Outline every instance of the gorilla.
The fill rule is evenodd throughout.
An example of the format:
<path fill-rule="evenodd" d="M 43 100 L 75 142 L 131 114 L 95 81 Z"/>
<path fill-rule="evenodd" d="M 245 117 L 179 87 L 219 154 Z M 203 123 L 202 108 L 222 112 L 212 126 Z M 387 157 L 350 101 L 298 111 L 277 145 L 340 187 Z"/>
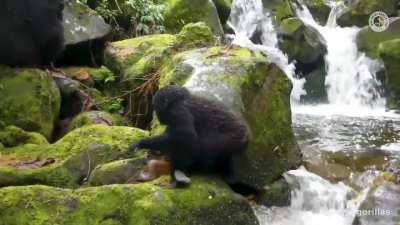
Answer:
<path fill-rule="evenodd" d="M 148 149 L 152 151 L 158 151 L 166 154 L 170 161 L 172 184 L 175 186 L 183 186 L 190 183 L 190 179 L 184 174 L 188 172 L 215 172 L 219 173 L 233 190 L 243 195 L 257 194 L 257 190 L 249 185 L 239 181 L 234 175 L 233 166 L 233 157 L 246 150 L 249 140 L 249 132 L 247 124 L 233 113 L 226 108 L 220 103 L 196 96 L 190 94 L 188 89 L 174 85 L 169 85 L 157 91 L 153 99 L 153 107 L 161 124 L 166 125 L 166 129 L 164 133 L 158 136 L 143 139 L 129 146 L 131 150 L 138 149 Z"/>
<path fill-rule="evenodd" d="M 0 64 L 12 66 L 28 66 L 49 65 L 60 55 L 64 48 L 64 41 L 62 20 L 63 16 L 64 0 L 0 0 Z"/>

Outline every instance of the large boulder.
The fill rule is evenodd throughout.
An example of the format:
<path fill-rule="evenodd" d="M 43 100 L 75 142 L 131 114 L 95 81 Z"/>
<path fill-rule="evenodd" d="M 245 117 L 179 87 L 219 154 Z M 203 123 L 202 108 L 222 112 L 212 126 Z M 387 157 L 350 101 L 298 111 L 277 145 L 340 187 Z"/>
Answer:
<path fill-rule="evenodd" d="M 400 59 L 400 38 L 380 43 L 378 49 L 378 53 L 380 57 L 383 61 L 385 65 L 385 85 L 387 88 L 389 98 L 388 100 L 388 104 L 390 108 L 395 107 L 400 107 L 400 63 L 399 65 Z"/>
<path fill-rule="evenodd" d="M 365 27 L 358 33 L 357 38 L 357 45 L 359 50 L 365 52 L 369 57 L 373 58 L 377 58 L 378 56 L 378 47 L 380 43 L 390 40 L 398 38 L 400 38 L 400 18 L 396 18 L 398 19 L 393 19 L 388 28 L 388 29 L 382 32 L 377 32 L 373 31 L 370 27 Z"/>
<path fill-rule="evenodd" d="M 311 63 L 316 61 L 324 56 L 327 50 L 324 44 L 324 40 L 322 36 L 313 28 L 306 25 L 299 19 L 294 17 L 292 18 L 284 19 L 281 23 L 280 28 L 279 37 L 280 35 L 279 44 L 280 49 L 288 55 L 290 59 L 293 59 L 301 63 Z"/>
<path fill-rule="evenodd" d="M 233 193 L 224 183 L 219 180 L 199 177 L 194 179 L 192 185 L 188 188 L 178 190 L 162 188 L 156 182 L 131 185 L 114 185 L 86 188 L 74 190 L 42 186 L 9 187 L 0 189 L 0 212 L 1 224 L 14 225 L 30 224 L 41 225 L 53 224 L 66 225 L 74 224 L 107 225 L 166 225 L 219 225 L 223 224 L 238 225 L 258 225 L 257 219 L 251 207 L 245 199 Z"/>
<path fill-rule="evenodd" d="M 190 0 L 162 0 L 160 1 L 166 5 L 165 20 L 165 25 L 167 32 L 172 33 L 178 33 L 186 24 L 190 23 L 203 22 L 210 27 L 214 34 L 218 36 L 223 36 L 223 31 L 222 27 L 216 7 L 212 0 L 198 0 L 194 1 Z"/>
<path fill-rule="evenodd" d="M 96 39 L 100 39 L 106 36 L 111 31 L 111 27 L 105 23 L 104 19 L 100 16 L 93 10 L 84 4 L 77 0 L 67 0 L 65 6 L 63 14 L 64 14 L 64 27 L 65 45 L 72 45 Z"/>
<path fill-rule="evenodd" d="M 29 144 L 12 148 L 4 148 L 0 157 L 0 186 L 39 184 L 43 184 L 64 187 L 75 187 L 83 183 L 89 178 L 90 174 L 96 166 L 102 164 L 120 159 L 124 159 L 132 157 L 145 157 L 144 153 L 139 151 L 135 152 L 131 152 L 127 150 L 129 144 L 147 136 L 147 132 L 135 128 L 100 125 L 91 125 L 74 130 L 52 145 L 41 145 Z"/>
<path fill-rule="evenodd" d="M 254 185 L 261 187 L 278 179 L 284 171 L 298 166 L 301 160 L 300 152 L 291 129 L 291 114 L 289 97 L 291 89 L 291 84 L 283 71 L 260 53 L 241 48 L 224 49 L 223 47 L 214 47 L 209 49 L 205 48 L 188 51 L 178 54 L 169 62 L 164 65 L 160 72 L 160 86 L 164 86 L 172 82 L 185 86 L 193 94 L 216 100 L 220 102 L 242 117 L 247 120 L 252 134 L 248 150 L 238 160 L 236 164 L 236 170 L 242 180 Z"/>
<path fill-rule="evenodd" d="M 232 0 L 213 0 L 214 3 L 217 9 L 217 11 L 219 15 L 220 20 L 222 25 L 225 25 L 230 15 Z"/>
<path fill-rule="evenodd" d="M 337 19 L 337 23 L 341 26 L 355 26 L 362 27 L 367 26 L 369 22 L 369 18 L 371 14 L 377 11 L 381 11 L 385 13 L 390 16 L 397 16 L 397 0 L 353 0 L 349 5 L 346 11 Z"/>
<path fill-rule="evenodd" d="M 131 103 L 128 110 L 133 115 L 132 119 L 137 126 L 144 127 L 151 121 L 151 113 L 152 109 L 149 106 L 154 89 L 152 84 L 156 83 L 158 76 L 158 70 L 166 59 L 168 59 L 179 50 L 189 49 L 197 47 L 207 46 L 215 44 L 216 40 L 213 35 L 210 29 L 205 23 L 200 22 L 198 23 L 190 23 L 183 27 L 181 31 L 176 35 L 165 34 L 151 35 L 110 43 L 106 48 L 104 60 L 107 67 L 115 74 L 119 77 L 120 85 L 119 90 L 125 93 L 126 101 Z M 145 89 L 137 88 L 145 83 L 147 85 Z M 128 91 L 129 95 L 126 94 Z"/>
<path fill-rule="evenodd" d="M 52 77 L 48 72 L 36 69 L 17 69 L 1 66 L 0 67 L 0 120 L 7 125 L 15 125 L 27 131 L 37 132 L 49 139 L 51 138 L 53 131 L 53 125 L 58 117 L 60 109 L 60 93 Z"/>

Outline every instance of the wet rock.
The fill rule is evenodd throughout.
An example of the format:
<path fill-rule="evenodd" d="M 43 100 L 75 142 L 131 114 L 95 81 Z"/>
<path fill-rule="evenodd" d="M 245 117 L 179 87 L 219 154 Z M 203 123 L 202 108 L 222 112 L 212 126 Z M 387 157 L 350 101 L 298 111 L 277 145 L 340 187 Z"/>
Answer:
<path fill-rule="evenodd" d="M 275 206 L 279 207 L 288 206 L 290 203 L 290 187 L 288 183 L 283 179 L 281 179 L 267 186 L 266 189 L 265 193 L 257 200 L 258 204 L 261 204 L 268 207 Z"/>
<path fill-rule="evenodd" d="M 291 1 L 287 0 L 263 0 L 263 5 L 265 9 L 275 15 L 275 19 L 277 24 L 280 25 L 283 20 L 289 18 L 290 18 L 295 16 L 295 12 L 291 3 Z"/>
<path fill-rule="evenodd" d="M 156 182 L 131 185 L 113 185 L 85 188 L 75 190 L 50 187 L 37 185 L 38 186 L 9 187 L 0 189 L 0 215 L 3 223 L 8 225 L 35 224 L 41 225 L 50 224 L 58 224 L 62 225 L 75 224 L 111 224 L 142 225 L 148 224 L 157 225 L 182 225 L 219 225 L 223 224 L 240 225 L 258 225 L 257 219 L 251 207 L 246 200 L 230 191 L 228 186 L 219 180 L 200 177 L 196 177 L 188 189 L 168 189 L 158 186 Z"/>
<path fill-rule="evenodd" d="M 325 25 L 328 19 L 331 9 L 328 5 L 326 5 L 324 0 L 305 0 L 304 2 L 307 7 L 310 11 L 316 21 L 321 25 Z"/>
<path fill-rule="evenodd" d="M 280 36 L 279 45 L 283 52 L 287 53 L 290 59 L 295 60 L 302 63 L 311 63 L 317 61 L 324 56 L 327 51 L 325 46 L 323 37 L 313 28 L 305 25 L 300 19 L 296 18 L 290 18 L 282 20 L 280 27 L 279 38 Z"/>
<path fill-rule="evenodd" d="M 230 15 L 232 0 L 213 0 L 214 3 L 217 9 L 218 14 L 222 25 L 225 25 Z"/>
<path fill-rule="evenodd" d="M 285 74 L 276 65 L 271 63 L 259 52 L 253 52 L 246 49 L 233 47 L 233 48 L 215 47 L 211 48 L 205 48 L 188 51 L 177 54 L 171 61 L 164 64 L 160 71 L 160 86 L 164 86 L 172 82 L 187 87 L 193 94 L 219 101 L 239 115 L 243 116 L 248 122 L 252 135 L 251 141 L 246 153 L 238 159 L 236 170 L 241 179 L 249 183 L 262 187 L 278 179 L 282 173 L 293 167 L 297 167 L 301 160 L 300 152 L 295 141 L 291 128 L 291 117 L 289 96 L 291 89 L 291 85 Z"/>
<path fill-rule="evenodd" d="M 306 95 L 301 96 L 301 100 L 302 102 L 315 104 L 316 103 L 326 103 L 327 101 L 327 91 L 325 85 L 325 81 L 326 71 L 324 62 L 320 62 L 324 60 L 320 60 L 318 64 L 320 64 L 315 69 L 310 72 L 307 73 L 307 69 L 305 69 L 306 74 L 303 74 L 303 78 L 304 77 L 306 81 L 304 85 L 304 90 L 306 91 Z M 298 64 L 295 65 L 298 66 Z M 299 68 L 301 67 L 296 67 Z"/>
<path fill-rule="evenodd" d="M 396 108 L 400 107 L 400 64 L 399 66 L 400 58 L 400 38 L 380 43 L 378 47 L 378 53 L 380 57 L 383 61 L 385 65 L 385 86 L 387 91 L 388 99 L 388 106 L 391 108 Z"/>
<path fill-rule="evenodd" d="M 366 53 L 369 57 L 373 58 L 377 58 L 379 56 L 378 47 L 381 43 L 387 41 L 395 39 L 400 38 L 400 18 L 397 18 L 391 22 L 387 30 L 386 30 L 382 32 L 376 32 L 372 30 L 372 29 L 368 27 L 365 27 L 358 33 L 357 38 L 357 45 L 359 50 Z"/>
<path fill-rule="evenodd" d="M 368 193 L 366 198 L 361 205 L 358 211 L 353 225 L 387 225 L 392 224 L 394 225 L 400 222 L 399 214 L 400 202 L 400 186 L 389 183 L 382 184 L 383 185 L 370 190 Z"/>
<path fill-rule="evenodd" d="M 120 159 L 126 159 L 134 156 L 138 157 L 140 156 L 145 157 L 144 153 L 139 151 L 131 152 L 127 150 L 129 144 L 147 136 L 147 132 L 135 128 L 99 125 L 89 125 L 71 132 L 60 140 L 53 144 L 44 146 L 34 145 L 26 145 L 15 147 L 4 152 L 0 157 L 0 162 L 8 158 L 13 158 L 13 162 L 17 162 L 20 164 L 32 164 L 32 162 L 46 162 L 47 159 L 54 159 L 51 164 L 42 163 L 40 168 L 25 168 L 16 167 L 15 163 L 11 163 L 4 165 L 0 165 L 0 186 L 39 184 L 45 184 L 54 186 L 71 187 L 76 187 L 86 180 L 96 166 L 102 164 Z"/>
<path fill-rule="evenodd" d="M 360 27 L 367 26 L 369 22 L 369 18 L 371 14 L 377 11 L 381 11 L 385 13 L 390 16 L 397 16 L 397 5 L 396 7 L 397 1 L 395 0 L 355 0 L 350 2 L 347 10 L 342 15 L 338 17 L 337 21 L 338 25 L 343 26 L 356 26 Z"/>
<path fill-rule="evenodd" d="M 213 1 L 207 0 L 199 0 L 195 1 L 189 0 L 163 0 L 159 2 L 163 2 L 166 6 L 166 11 L 164 16 L 165 21 L 165 25 L 167 32 L 172 33 L 178 33 L 185 25 L 189 23 L 204 22 L 208 26 L 209 26 L 214 34 L 222 37 L 223 31 L 221 23 L 219 19 L 218 13 Z"/>
<path fill-rule="evenodd" d="M 322 160 L 318 161 L 315 160 L 313 161 L 306 162 L 305 166 L 307 170 L 316 174 L 332 182 L 336 182 L 345 180 L 349 177 L 352 171 L 347 167 L 343 165 L 335 163 L 331 163 Z"/>
<path fill-rule="evenodd" d="M 36 69 L 16 69 L 0 66 L 0 120 L 6 125 L 15 125 L 25 130 L 39 133 L 50 139 L 53 132 L 54 122 L 57 120 L 60 108 L 60 102 L 61 100 L 59 91 L 51 75 L 47 72 Z"/>

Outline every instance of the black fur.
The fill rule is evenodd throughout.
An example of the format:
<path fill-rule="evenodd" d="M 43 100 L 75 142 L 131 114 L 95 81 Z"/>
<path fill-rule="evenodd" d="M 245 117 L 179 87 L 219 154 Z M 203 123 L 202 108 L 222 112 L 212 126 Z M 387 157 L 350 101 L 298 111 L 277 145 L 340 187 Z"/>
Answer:
<path fill-rule="evenodd" d="M 64 48 L 64 42 L 62 14 L 64 5 L 64 0 L 0 0 L 0 64 L 15 66 L 29 66 L 48 65 L 56 59 L 61 53 Z"/>
<path fill-rule="evenodd" d="M 245 195 L 255 192 L 254 189 L 249 186 L 237 181 L 233 172 L 232 158 L 237 154 L 244 151 L 247 147 L 249 136 L 247 124 L 241 119 L 227 109 L 221 104 L 207 99 L 191 95 L 187 89 L 175 85 L 171 85 L 159 90 L 155 95 L 153 101 L 153 106 L 160 122 L 167 126 L 166 130 L 162 135 L 144 139 L 131 146 L 131 148 L 143 148 L 163 152 L 170 156 L 171 162 L 171 176 L 173 180 L 177 180 L 174 175 L 175 170 L 186 172 L 200 171 L 205 172 L 216 172 L 220 173 L 234 190 Z"/>

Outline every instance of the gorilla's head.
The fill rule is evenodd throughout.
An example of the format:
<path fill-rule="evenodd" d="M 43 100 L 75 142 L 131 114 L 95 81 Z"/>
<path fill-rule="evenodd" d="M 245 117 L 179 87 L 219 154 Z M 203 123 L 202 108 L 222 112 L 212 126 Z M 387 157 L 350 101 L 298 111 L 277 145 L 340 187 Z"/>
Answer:
<path fill-rule="evenodd" d="M 161 123 L 166 124 L 165 116 L 170 106 L 174 103 L 178 102 L 183 101 L 189 97 L 190 95 L 189 91 L 185 88 L 175 85 L 170 85 L 165 87 L 164 87 L 157 91 L 153 99 L 153 107 L 157 115 L 157 116 Z"/>

